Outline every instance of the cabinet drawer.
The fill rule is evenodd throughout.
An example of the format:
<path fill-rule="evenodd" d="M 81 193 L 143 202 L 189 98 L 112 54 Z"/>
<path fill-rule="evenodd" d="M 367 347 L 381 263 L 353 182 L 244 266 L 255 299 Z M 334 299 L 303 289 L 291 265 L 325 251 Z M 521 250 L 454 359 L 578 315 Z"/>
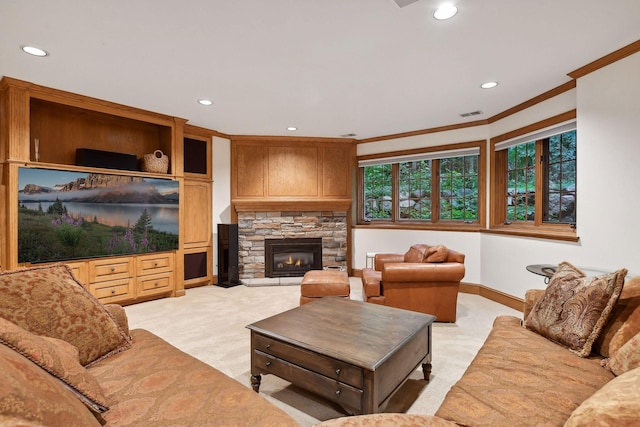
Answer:
<path fill-rule="evenodd" d="M 81 262 L 65 262 L 66 265 L 71 269 L 73 274 L 80 283 L 86 287 L 88 284 L 87 262 Z"/>
<path fill-rule="evenodd" d="M 304 367 L 312 371 L 341 382 L 359 388 L 363 388 L 363 374 L 361 368 L 346 363 L 332 358 L 316 354 L 311 352 L 265 336 L 255 333 L 251 335 L 253 340 L 252 344 L 253 348 L 262 352 Z"/>
<path fill-rule="evenodd" d="M 133 279 L 123 279 L 89 284 L 89 289 L 93 295 L 103 303 L 115 302 L 127 299 L 131 299 L 133 296 L 132 292 L 133 288 Z"/>
<path fill-rule="evenodd" d="M 153 294 L 169 292 L 173 290 L 173 285 L 172 274 L 166 273 L 162 274 L 139 277 L 137 281 L 137 291 L 138 296 L 149 295 L 153 295 Z"/>
<path fill-rule="evenodd" d="M 254 349 L 253 360 L 253 369 L 256 369 L 262 373 L 275 375 L 310 391 L 342 405 L 357 409 L 361 409 L 363 392 L 360 390 L 338 381 L 319 374 L 289 362 Z"/>
<path fill-rule="evenodd" d="M 89 280 L 91 283 L 121 279 L 127 279 L 133 276 L 132 258 L 118 258 L 114 259 L 110 259 L 90 261 L 89 266 Z"/>
<path fill-rule="evenodd" d="M 160 254 L 140 256 L 137 257 L 137 275 L 139 276 L 151 274 L 165 273 L 173 270 L 173 263 L 174 255 L 171 253 L 163 253 L 165 254 Z"/>

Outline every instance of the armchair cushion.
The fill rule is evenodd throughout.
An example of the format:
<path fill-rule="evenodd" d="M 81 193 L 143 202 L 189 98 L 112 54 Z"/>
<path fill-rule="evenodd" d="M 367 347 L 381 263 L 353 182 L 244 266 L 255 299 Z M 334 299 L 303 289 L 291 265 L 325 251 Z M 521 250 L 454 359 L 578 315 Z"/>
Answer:
<path fill-rule="evenodd" d="M 449 250 L 443 245 L 430 246 L 425 244 L 413 244 L 410 248 L 404 255 L 404 263 L 435 263 L 444 262 L 448 260 Z"/>
<path fill-rule="evenodd" d="M 434 263 L 438 263 L 447 261 L 448 257 L 449 251 L 445 246 L 441 245 L 437 245 L 428 248 L 426 255 L 423 261 L 424 262 Z"/>
<path fill-rule="evenodd" d="M 404 263 L 421 263 L 426 257 L 429 246 L 424 244 L 416 244 L 411 246 L 409 250 L 405 253 L 404 258 Z"/>

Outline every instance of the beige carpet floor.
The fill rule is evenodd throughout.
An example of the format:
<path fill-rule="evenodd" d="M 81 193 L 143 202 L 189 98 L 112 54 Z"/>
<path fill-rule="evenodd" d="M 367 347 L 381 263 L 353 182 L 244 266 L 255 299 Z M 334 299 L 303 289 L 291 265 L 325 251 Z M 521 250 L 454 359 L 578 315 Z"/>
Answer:
<path fill-rule="evenodd" d="M 298 285 L 253 287 L 240 285 L 229 289 L 211 286 L 188 289 L 184 297 L 163 299 L 127 306 L 126 310 L 131 328 L 143 328 L 151 331 L 185 352 L 211 365 L 250 388 L 250 333 L 246 325 L 281 312 L 298 306 L 300 289 Z M 433 368 L 430 382 L 423 381 L 420 368 L 410 375 L 409 379 L 393 397 L 385 411 L 421 414 L 434 414 L 449 389 L 460 377 L 484 341 L 496 316 L 506 314 L 521 317 L 522 313 L 476 295 L 460 293 L 458 301 L 458 318 L 455 324 L 435 324 L 433 331 Z M 303 426 L 311 426 L 321 421 L 346 415 L 340 407 L 315 396 L 273 375 L 263 375 L 260 393 L 289 414 Z M 351 298 L 361 300 L 360 278 L 351 278 Z"/>

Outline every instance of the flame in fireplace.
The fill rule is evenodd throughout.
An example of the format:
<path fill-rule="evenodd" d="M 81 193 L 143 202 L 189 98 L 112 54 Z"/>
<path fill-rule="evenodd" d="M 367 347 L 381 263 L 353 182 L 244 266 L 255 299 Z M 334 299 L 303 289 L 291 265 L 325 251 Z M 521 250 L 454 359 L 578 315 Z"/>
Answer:
<path fill-rule="evenodd" d="M 300 267 L 302 264 L 302 260 L 300 259 L 296 259 L 295 262 L 291 256 L 289 256 L 287 260 L 283 263 L 278 264 L 278 268 L 282 268 L 285 266 L 292 267 L 292 266 L 296 267 Z"/>

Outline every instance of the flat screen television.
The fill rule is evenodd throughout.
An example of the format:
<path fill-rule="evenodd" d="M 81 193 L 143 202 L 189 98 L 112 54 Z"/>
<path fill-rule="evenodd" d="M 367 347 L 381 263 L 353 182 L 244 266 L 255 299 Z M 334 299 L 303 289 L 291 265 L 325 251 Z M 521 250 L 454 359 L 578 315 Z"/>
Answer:
<path fill-rule="evenodd" d="M 171 179 L 154 178 L 126 175 L 91 173 L 41 168 L 20 167 L 18 173 L 19 182 L 18 203 L 18 263 L 35 263 L 176 250 L 179 244 L 179 182 Z"/>

